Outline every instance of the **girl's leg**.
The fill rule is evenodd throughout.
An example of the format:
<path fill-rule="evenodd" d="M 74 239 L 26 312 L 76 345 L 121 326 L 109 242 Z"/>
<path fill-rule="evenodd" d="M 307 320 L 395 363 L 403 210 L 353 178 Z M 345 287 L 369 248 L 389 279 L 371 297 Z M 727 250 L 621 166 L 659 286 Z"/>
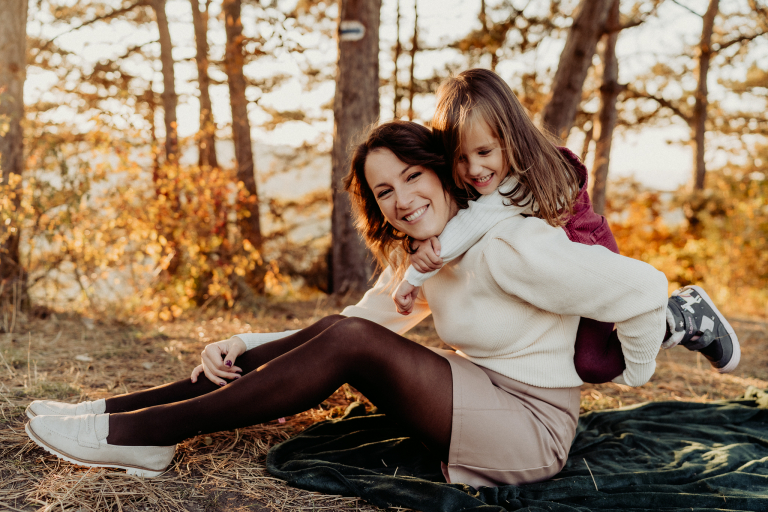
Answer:
<path fill-rule="evenodd" d="M 576 339 L 574 360 L 576 371 L 582 380 L 589 383 L 601 383 L 608 382 L 623 372 L 625 368 L 625 364 L 621 345 L 612 324 L 600 322 L 591 319 L 581 318 L 579 325 Z"/>
<path fill-rule="evenodd" d="M 202 374 L 198 377 L 198 382 L 194 383 L 188 378 L 175 382 L 145 390 L 109 398 L 105 400 L 106 413 L 111 413 L 132 411 L 152 406 L 177 402 L 204 395 L 220 388 Z M 243 376 L 275 358 L 280 356 L 313 338 L 335 323 L 347 317 L 339 315 L 333 315 L 324 318 L 299 332 L 276 341 L 257 347 L 242 354 L 236 361 L 236 365 L 243 370 Z"/>
<path fill-rule="evenodd" d="M 337 322 L 312 339 L 234 382 L 205 395 L 180 402 L 110 415 L 108 443 L 113 445 L 136 446 L 168 446 L 195 435 L 243 427 L 298 413 L 315 406 L 345 383 L 351 384 L 385 412 L 410 429 L 445 461 L 448 457 L 452 420 L 452 376 L 449 363 L 445 358 L 372 322 L 357 318 L 349 318 Z"/>

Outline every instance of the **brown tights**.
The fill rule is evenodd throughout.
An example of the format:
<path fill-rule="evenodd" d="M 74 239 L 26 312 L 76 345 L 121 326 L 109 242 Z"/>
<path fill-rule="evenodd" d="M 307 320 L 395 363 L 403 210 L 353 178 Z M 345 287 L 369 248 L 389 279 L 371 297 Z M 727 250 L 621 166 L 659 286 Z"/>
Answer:
<path fill-rule="evenodd" d="M 386 413 L 411 430 L 443 460 L 448 461 L 452 416 L 452 377 L 449 363 L 445 358 L 377 324 L 363 319 L 332 316 L 288 337 L 257 347 L 241 355 L 234 364 L 243 369 L 243 376 L 222 387 L 210 382 L 202 373 L 195 384 L 188 379 L 147 390 L 106 399 L 106 412 L 110 413 L 108 442 L 115 445 L 136 446 L 168 446 L 197 435 L 249 426 L 307 410 L 322 402 L 345 382 L 352 385 Z"/>

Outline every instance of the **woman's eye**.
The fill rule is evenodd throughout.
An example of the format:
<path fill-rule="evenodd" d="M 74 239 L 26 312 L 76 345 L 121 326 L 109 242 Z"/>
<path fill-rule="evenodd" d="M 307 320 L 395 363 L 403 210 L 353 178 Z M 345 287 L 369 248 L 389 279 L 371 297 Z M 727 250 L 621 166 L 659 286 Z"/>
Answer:
<path fill-rule="evenodd" d="M 378 198 L 376 199 L 382 199 L 392 191 L 389 189 L 386 190 L 383 190 L 378 193 L 376 197 Z"/>
<path fill-rule="evenodd" d="M 420 176 L 423 173 L 419 172 L 414 172 L 408 176 L 407 181 L 411 181 L 416 178 Z"/>
<path fill-rule="evenodd" d="M 483 150 L 479 151 L 479 155 L 481 156 L 485 156 L 489 155 L 492 151 L 491 149 L 486 149 L 488 150 Z"/>

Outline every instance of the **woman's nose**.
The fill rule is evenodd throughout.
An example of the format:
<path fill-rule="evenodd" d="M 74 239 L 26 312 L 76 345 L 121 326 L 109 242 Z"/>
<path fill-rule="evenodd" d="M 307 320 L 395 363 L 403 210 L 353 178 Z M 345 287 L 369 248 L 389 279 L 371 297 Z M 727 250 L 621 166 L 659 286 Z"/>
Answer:
<path fill-rule="evenodd" d="M 398 191 L 396 189 L 395 194 L 396 205 L 398 209 L 406 209 L 410 207 L 413 201 L 413 194 L 406 190 L 402 190 Z"/>

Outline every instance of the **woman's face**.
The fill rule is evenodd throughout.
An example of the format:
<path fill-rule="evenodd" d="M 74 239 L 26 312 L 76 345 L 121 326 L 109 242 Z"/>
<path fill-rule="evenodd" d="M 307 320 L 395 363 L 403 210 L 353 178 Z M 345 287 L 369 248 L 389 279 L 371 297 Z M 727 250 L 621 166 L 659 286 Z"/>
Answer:
<path fill-rule="evenodd" d="M 390 149 L 381 148 L 369 153 L 365 163 L 365 176 L 384 217 L 394 228 L 418 240 L 424 240 L 440 234 L 449 220 L 455 215 L 458 209 L 454 201 L 443 188 L 439 178 L 433 170 L 418 166 L 411 166 L 398 159 Z"/>
<path fill-rule="evenodd" d="M 479 194 L 484 195 L 494 192 L 509 173 L 509 168 L 505 165 L 503 151 L 499 140 L 485 121 L 481 119 L 474 119 L 471 123 L 461 142 L 461 154 L 457 165 L 460 178 L 463 182 L 473 187 Z"/>

